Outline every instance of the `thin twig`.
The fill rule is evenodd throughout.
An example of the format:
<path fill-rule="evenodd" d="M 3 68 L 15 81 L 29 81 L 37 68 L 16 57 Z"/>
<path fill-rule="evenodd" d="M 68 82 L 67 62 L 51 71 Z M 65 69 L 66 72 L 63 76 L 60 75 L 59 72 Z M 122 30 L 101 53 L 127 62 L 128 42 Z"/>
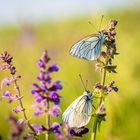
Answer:
<path fill-rule="evenodd" d="M 16 80 L 15 79 L 14 84 L 15 88 L 19 98 L 18 97 L 19 104 L 22 110 L 23 116 L 24 118 L 27 122 L 28 127 L 30 128 L 33 133 L 33 135 L 34 135 L 36 140 L 38 139 L 36 133 L 35 135 L 35 130 L 34 129 L 31 125 L 27 116 L 26 113 L 25 109 L 23 105 L 22 98 L 20 98 L 21 94 L 20 89 L 18 85 Z M 14 75 L 12 75 L 12 78 L 14 78 Z"/>

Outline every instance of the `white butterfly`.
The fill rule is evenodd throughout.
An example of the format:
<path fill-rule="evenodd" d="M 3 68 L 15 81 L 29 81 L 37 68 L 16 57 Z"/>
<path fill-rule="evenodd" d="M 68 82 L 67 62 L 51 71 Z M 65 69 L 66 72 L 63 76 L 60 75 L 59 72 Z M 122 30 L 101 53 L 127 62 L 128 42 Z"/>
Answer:
<path fill-rule="evenodd" d="M 105 38 L 102 31 L 101 31 L 96 34 L 88 36 L 83 39 L 82 39 L 72 46 L 71 51 L 70 49 L 70 54 L 76 57 L 89 60 L 97 60 L 100 55 L 103 43 L 104 43 Z"/>
<path fill-rule="evenodd" d="M 86 90 L 83 94 L 84 95 L 82 95 L 75 100 L 65 111 L 62 116 L 62 118 L 63 122 L 67 123 L 70 128 L 79 128 L 84 126 L 87 125 L 91 118 L 92 108 L 92 94 L 91 92 Z"/>

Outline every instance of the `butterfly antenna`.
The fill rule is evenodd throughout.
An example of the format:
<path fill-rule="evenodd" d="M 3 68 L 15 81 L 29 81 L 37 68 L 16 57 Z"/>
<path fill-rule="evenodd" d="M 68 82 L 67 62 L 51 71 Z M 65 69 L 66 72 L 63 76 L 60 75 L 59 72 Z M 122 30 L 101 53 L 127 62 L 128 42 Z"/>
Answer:
<path fill-rule="evenodd" d="M 86 82 L 86 88 L 87 90 L 88 81 L 87 79 Z"/>
<path fill-rule="evenodd" d="M 101 17 L 99 28 L 98 30 L 100 31 L 100 30 L 102 23 L 104 16 L 103 14 Z"/>
<path fill-rule="evenodd" d="M 85 90 L 87 90 L 82 78 L 81 74 L 79 74 L 79 76 L 81 80 L 83 86 Z"/>
<path fill-rule="evenodd" d="M 91 21 L 88 21 L 88 22 L 97 32 L 97 29 Z"/>

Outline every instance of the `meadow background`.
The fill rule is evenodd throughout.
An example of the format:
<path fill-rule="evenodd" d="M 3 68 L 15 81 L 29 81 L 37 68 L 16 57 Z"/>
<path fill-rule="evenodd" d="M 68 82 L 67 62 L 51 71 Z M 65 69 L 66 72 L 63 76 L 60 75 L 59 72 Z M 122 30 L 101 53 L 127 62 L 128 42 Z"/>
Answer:
<path fill-rule="evenodd" d="M 126 3 L 120 2 L 115 8 L 115 3 L 117 0 L 111 5 L 109 0 L 106 0 L 102 2 L 95 1 L 92 6 L 88 9 L 89 4 L 85 5 L 81 3 L 82 8 L 82 4 L 88 8 L 82 9 L 80 12 L 76 11 L 71 14 L 66 13 L 62 17 L 62 13 L 55 14 L 50 16 L 38 14 L 36 19 L 35 13 L 31 12 L 31 17 L 26 18 L 25 15 L 19 13 L 17 20 L 13 17 L 8 16 L 8 12 L 4 15 L 5 12 L 11 9 L 4 9 L 4 2 L 1 6 L 0 21 L 0 53 L 6 50 L 14 57 L 14 63 L 17 67 L 17 71 L 22 77 L 19 83 L 21 91 L 24 96 L 23 102 L 24 102 L 29 117 L 33 123 L 45 123 L 45 119 L 44 116 L 39 117 L 35 117 L 32 115 L 35 110 L 31 106 L 33 103 L 33 96 L 29 93 L 32 88 L 32 83 L 36 81 L 36 77 L 40 71 L 37 67 L 37 62 L 44 50 L 47 49 L 52 61 L 60 66 L 60 72 L 53 74 L 54 79 L 58 79 L 61 80 L 64 88 L 60 93 L 63 97 L 60 105 L 63 112 L 69 104 L 76 98 L 82 94 L 84 90 L 78 75 L 80 72 L 84 79 L 89 79 L 88 87 L 91 91 L 96 82 L 100 81 L 100 75 L 95 70 L 95 63 L 75 58 L 69 55 L 69 50 L 74 43 L 81 38 L 89 34 L 96 33 L 96 29 L 89 25 L 87 21 L 91 21 L 97 28 L 99 26 L 101 15 L 104 14 L 105 16 L 102 24 L 102 28 L 106 28 L 110 19 L 114 19 L 118 20 L 118 24 L 116 28 L 117 34 L 117 48 L 120 55 L 116 56 L 114 62 L 117 66 L 117 74 L 108 75 L 107 81 L 115 80 L 120 92 L 110 94 L 106 100 L 107 118 L 106 122 L 103 122 L 100 132 L 97 135 L 98 140 L 139 140 L 140 136 L 140 87 L 139 89 L 140 81 L 140 28 L 140 6 L 138 1 L 133 1 L 125 0 Z M 11 110 L 12 106 L 15 106 L 16 103 L 8 104 L 5 99 L 0 99 L 0 134 L 4 140 L 7 140 L 9 131 L 8 124 L 6 120 L 6 116 Z M 60 9 L 62 8 L 67 9 L 62 4 L 63 1 L 58 2 L 58 7 L 52 7 Z M 0 80 L 7 75 L 6 73 L 1 71 L 0 74 Z M 88 133 L 82 140 L 89 139 L 91 133 Z M 92 124 L 93 120 L 91 120 L 88 126 L 92 131 Z M 23 6 L 24 0 L 20 5 L 26 12 L 26 7 Z M 90 0 L 86 0 L 87 3 L 92 1 Z M 72 5 L 69 9 L 73 10 Z M 58 120 L 61 121 L 61 115 Z M 105 4 L 106 8 L 102 9 Z M 43 139 L 42 135 L 39 139 Z M 50 140 L 54 140 L 53 136 Z M 34 2 L 31 6 L 34 7 Z M 10 0 L 9 2 L 9 8 L 10 6 Z M 80 3 L 78 8 L 80 9 Z M 49 2 L 45 4 L 49 4 Z"/>

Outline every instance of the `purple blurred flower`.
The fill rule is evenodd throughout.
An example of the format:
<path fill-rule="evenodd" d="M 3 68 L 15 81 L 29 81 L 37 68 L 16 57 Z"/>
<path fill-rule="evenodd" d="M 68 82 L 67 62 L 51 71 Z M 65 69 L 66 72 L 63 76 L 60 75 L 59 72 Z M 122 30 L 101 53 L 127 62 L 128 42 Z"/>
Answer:
<path fill-rule="evenodd" d="M 23 129 L 24 129 L 26 123 L 24 119 L 19 119 L 17 122 L 18 126 Z"/>
<path fill-rule="evenodd" d="M 0 70 L 4 70 L 8 68 L 10 66 L 6 63 L 2 63 L 0 66 Z"/>
<path fill-rule="evenodd" d="M 49 73 L 53 72 L 57 72 L 59 69 L 57 65 L 56 64 L 52 64 L 51 67 L 50 65 L 47 71 Z"/>
<path fill-rule="evenodd" d="M 39 103 L 43 106 L 46 106 L 47 105 L 46 100 L 43 100 Z"/>
<path fill-rule="evenodd" d="M 29 135 L 25 135 L 27 136 L 23 137 L 23 140 L 32 140 L 32 139 Z"/>
<path fill-rule="evenodd" d="M 50 114 L 57 117 L 59 116 L 60 112 L 57 111 L 61 111 L 60 107 L 58 105 L 54 105 L 49 111 Z"/>
<path fill-rule="evenodd" d="M 25 128 L 24 121 L 19 120 L 22 122 L 18 122 L 18 120 L 13 114 L 9 114 L 7 117 L 7 121 L 9 122 L 10 126 L 10 139 L 13 140 L 21 138 L 21 134 L 22 134 Z"/>
<path fill-rule="evenodd" d="M 16 107 L 12 110 L 16 113 L 17 113 L 23 110 L 25 108 L 22 108 L 19 106 Z"/>
<path fill-rule="evenodd" d="M 37 133 L 42 132 L 44 130 L 42 126 L 41 125 L 33 124 L 32 125 L 33 129 L 34 127 L 35 133 Z"/>
<path fill-rule="evenodd" d="M 34 101 L 40 103 L 42 100 L 43 102 L 43 96 L 42 98 L 41 94 L 36 94 L 35 98 L 34 96 Z"/>
<path fill-rule="evenodd" d="M 17 98 L 16 95 L 15 95 L 8 91 L 7 91 L 2 94 L 2 98 L 8 97 L 9 98 L 8 103 L 10 103 Z"/>
<path fill-rule="evenodd" d="M 13 78 L 14 77 L 8 78 L 7 77 L 2 80 L 1 85 L 1 89 L 4 83 L 6 86 L 10 86 L 11 83 L 21 78 L 21 76 L 16 76 Z"/>
<path fill-rule="evenodd" d="M 81 137 L 85 134 L 89 132 L 89 130 L 90 129 L 86 128 L 82 127 L 84 128 L 78 128 L 72 129 L 71 128 L 70 133 L 72 136 Z"/>
<path fill-rule="evenodd" d="M 33 104 L 32 107 L 37 109 L 36 110 L 34 113 L 35 116 L 38 116 L 44 113 L 43 109 L 38 105 L 37 104 Z"/>
<path fill-rule="evenodd" d="M 2 88 L 3 84 L 6 84 L 6 86 L 10 86 L 11 81 L 10 78 L 4 78 L 1 83 L 1 88 Z"/>
<path fill-rule="evenodd" d="M 2 94 L 2 98 L 9 97 L 11 96 L 11 93 L 8 91 L 7 91 Z"/>
<path fill-rule="evenodd" d="M 56 133 L 55 136 L 59 139 L 63 139 L 64 137 L 62 133 Z"/>

